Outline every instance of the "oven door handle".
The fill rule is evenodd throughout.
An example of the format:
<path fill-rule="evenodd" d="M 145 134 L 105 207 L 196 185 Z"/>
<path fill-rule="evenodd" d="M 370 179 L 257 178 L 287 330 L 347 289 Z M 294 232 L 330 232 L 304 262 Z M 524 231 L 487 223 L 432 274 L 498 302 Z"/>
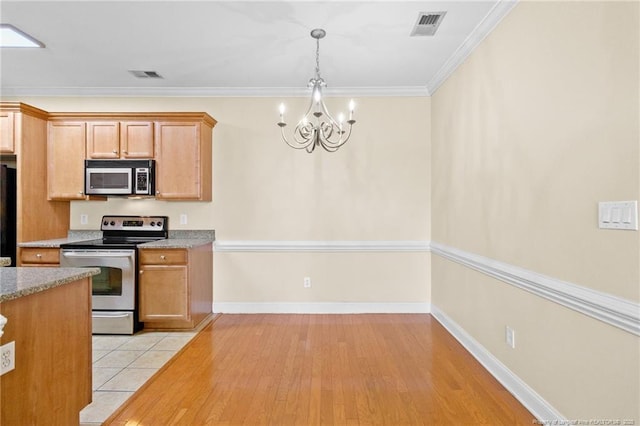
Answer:
<path fill-rule="evenodd" d="M 130 313 L 114 314 L 99 314 L 93 313 L 92 316 L 94 318 L 105 318 L 109 319 L 114 318 L 126 318 L 130 316 L 131 315 Z"/>
<path fill-rule="evenodd" d="M 91 252 L 62 252 L 62 256 L 70 258 L 83 258 L 101 256 L 99 257 L 120 258 L 127 258 L 131 257 L 134 251 L 123 252 L 105 251 L 93 251 Z"/>

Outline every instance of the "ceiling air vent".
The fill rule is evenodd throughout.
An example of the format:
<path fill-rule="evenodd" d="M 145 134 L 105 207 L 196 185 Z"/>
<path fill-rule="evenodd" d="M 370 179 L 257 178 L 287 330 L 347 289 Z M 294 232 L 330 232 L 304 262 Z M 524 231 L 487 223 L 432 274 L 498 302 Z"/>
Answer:
<path fill-rule="evenodd" d="M 410 36 L 433 36 L 438 28 L 444 17 L 447 12 L 419 12 L 418 18 Z"/>
<path fill-rule="evenodd" d="M 129 70 L 129 72 L 138 78 L 154 78 L 159 79 L 164 78 L 155 71 L 149 71 L 133 70 Z"/>

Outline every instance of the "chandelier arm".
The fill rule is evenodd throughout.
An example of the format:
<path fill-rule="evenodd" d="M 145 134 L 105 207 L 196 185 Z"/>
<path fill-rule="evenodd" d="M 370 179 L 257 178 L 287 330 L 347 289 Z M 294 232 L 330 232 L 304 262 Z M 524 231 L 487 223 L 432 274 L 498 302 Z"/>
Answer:
<path fill-rule="evenodd" d="M 304 149 L 308 147 L 309 143 L 309 141 L 308 141 L 304 143 L 299 142 L 295 136 L 295 132 L 294 135 L 294 141 L 295 145 L 290 142 L 289 141 L 286 137 L 284 130 L 284 125 L 281 129 L 282 137 L 286 144 L 295 149 Z"/>
<path fill-rule="evenodd" d="M 321 100 L 320 103 L 321 109 L 323 113 L 323 114 L 327 116 L 329 120 L 329 123 L 337 128 L 339 128 L 340 127 L 338 121 L 333 118 L 333 117 L 329 112 L 323 100 Z"/>
<path fill-rule="evenodd" d="M 337 141 L 333 141 L 328 138 L 321 138 L 321 139 L 323 146 L 327 146 L 333 149 L 336 149 L 340 147 L 346 143 L 349 139 L 351 134 L 352 125 L 350 123 L 348 128 L 345 132 L 340 132 L 340 137 Z M 346 136 L 343 135 L 346 131 Z"/>

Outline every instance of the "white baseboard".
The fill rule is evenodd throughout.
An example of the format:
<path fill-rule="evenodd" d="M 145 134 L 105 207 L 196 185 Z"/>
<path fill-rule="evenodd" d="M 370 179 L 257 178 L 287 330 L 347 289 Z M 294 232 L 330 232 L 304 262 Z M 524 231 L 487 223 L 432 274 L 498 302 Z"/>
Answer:
<path fill-rule="evenodd" d="M 568 424 L 566 419 L 550 404 L 496 358 L 483 346 L 472 337 L 460 326 L 437 307 L 432 305 L 431 308 L 433 317 L 449 331 L 494 377 L 540 421 L 549 422 L 558 422 L 553 424 Z"/>
<path fill-rule="evenodd" d="M 262 313 L 287 314 L 349 314 L 372 313 L 430 313 L 430 303 L 371 303 L 349 302 L 303 302 L 299 303 L 295 302 L 214 302 L 213 307 L 214 313 L 241 313 L 245 314 Z"/>

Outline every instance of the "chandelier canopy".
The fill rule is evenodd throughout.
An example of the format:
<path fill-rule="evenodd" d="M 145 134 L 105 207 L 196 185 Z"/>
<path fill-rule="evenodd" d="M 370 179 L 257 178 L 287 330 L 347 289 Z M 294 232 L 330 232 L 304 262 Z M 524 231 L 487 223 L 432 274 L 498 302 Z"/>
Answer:
<path fill-rule="evenodd" d="M 322 96 L 322 88 L 327 85 L 320 75 L 319 56 L 319 40 L 327 35 L 324 29 L 313 29 L 310 34 L 316 41 L 316 65 L 314 77 L 309 80 L 308 87 L 312 89 L 312 96 L 310 104 L 305 114 L 295 127 L 291 141 L 286 138 L 285 131 L 286 123 L 284 119 L 285 105 L 280 103 L 280 120 L 277 124 L 281 129 L 283 140 L 291 147 L 297 149 L 304 149 L 309 153 L 313 152 L 316 147 L 320 146 L 329 152 L 334 152 L 349 140 L 351 133 L 352 126 L 356 121 L 352 118 L 355 106 L 353 99 L 349 104 L 349 119 L 345 121 L 345 115 L 340 113 L 337 120 L 329 113 Z"/>

